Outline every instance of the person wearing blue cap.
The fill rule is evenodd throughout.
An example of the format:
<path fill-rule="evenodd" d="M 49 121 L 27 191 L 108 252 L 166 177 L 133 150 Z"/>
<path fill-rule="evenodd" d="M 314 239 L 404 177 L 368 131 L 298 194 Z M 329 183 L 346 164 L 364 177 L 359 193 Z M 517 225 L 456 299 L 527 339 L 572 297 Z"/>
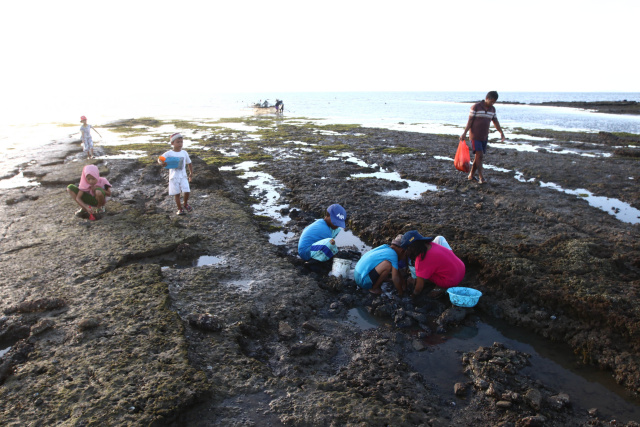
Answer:
<path fill-rule="evenodd" d="M 327 208 L 324 218 L 317 220 L 305 228 L 300 237 L 298 247 L 298 253 L 301 258 L 306 261 L 313 259 L 324 262 L 330 260 L 338 251 L 337 247 L 334 239 L 345 226 L 346 220 L 346 211 L 340 204 L 333 204 Z"/>
<path fill-rule="evenodd" d="M 402 235 L 398 235 L 389 245 L 385 244 L 375 248 L 365 253 L 356 264 L 354 274 L 354 278 L 358 286 L 364 289 L 368 289 L 372 294 L 382 294 L 381 284 L 390 277 L 401 297 L 406 289 L 406 283 L 403 276 L 399 273 L 399 260 L 404 258 L 405 252 L 400 245 Z"/>
<path fill-rule="evenodd" d="M 406 250 L 406 255 L 413 263 L 415 267 L 415 286 L 413 292 L 413 296 L 417 296 L 422 292 L 426 285 L 432 289 L 436 286 L 441 293 L 448 288 L 457 286 L 463 280 L 465 273 L 465 265 L 453 252 L 444 238 L 441 235 L 435 238 L 422 236 L 417 230 L 411 230 L 403 235 L 400 244 L 401 247 Z"/>

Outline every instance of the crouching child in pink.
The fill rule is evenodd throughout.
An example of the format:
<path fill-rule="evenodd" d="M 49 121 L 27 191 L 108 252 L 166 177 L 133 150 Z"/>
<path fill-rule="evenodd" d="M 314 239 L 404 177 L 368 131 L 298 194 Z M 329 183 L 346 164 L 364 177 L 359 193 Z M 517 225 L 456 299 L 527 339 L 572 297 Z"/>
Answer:
<path fill-rule="evenodd" d="M 70 184 L 67 188 L 67 192 L 74 201 L 80 206 L 80 210 L 75 213 L 79 216 L 88 215 L 90 220 L 96 220 L 95 214 L 100 214 L 105 213 L 106 198 L 111 195 L 111 185 L 107 179 L 100 176 L 98 167 L 95 165 L 86 165 L 83 169 L 79 185 Z"/>

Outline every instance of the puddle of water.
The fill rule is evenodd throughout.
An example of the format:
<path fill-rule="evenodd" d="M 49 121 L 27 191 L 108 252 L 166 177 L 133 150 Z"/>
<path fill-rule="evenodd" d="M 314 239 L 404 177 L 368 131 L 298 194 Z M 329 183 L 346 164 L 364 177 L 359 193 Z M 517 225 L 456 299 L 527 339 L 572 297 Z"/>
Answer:
<path fill-rule="evenodd" d="M 357 307 L 349 310 L 347 317 L 347 321 L 356 325 L 360 330 L 364 330 L 373 329 L 391 324 L 390 320 L 381 319 L 374 316 L 368 313 L 366 309 L 362 307 Z"/>
<path fill-rule="evenodd" d="M 217 256 L 203 255 L 194 260 L 168 261 L 160 263 L 162 270 L 166 270 L 172 268 L 178 269 L 185 268 L 195 267 L 212 266 L 217 266 L 226 265 L 226 258 Z"/>
<path fill-rule="evenodd" d="M 353 234 L 353 232 L 349 230 L 343 230 L 335 237 L 336 245 L 340 248 L 344 248 L 349 246 L 353 246 L 359 251 L 363 254 L 368 251 L 372 249 L 372 247 L 363 242 L 360 238 Z"/>
<path fill-rule="evenodd" d="M 195 264 L 196 268 L 197 267 L 212 265 L 219 265 L 225 263 L 226 263 L 226 259 L 223 257 L 205 255 L 207 256 L 203 256 L 199 257 Z"/>
<path fill-rule="evenodd" d="M 35 179 L 31 178 L 24 177 L 23 173 L 21 170 L 18 174 L 8 179 L 0 180 L 0 189 L 8 189 L 26 187 L 32 187 L 41 185 Z"/>
<path fill-rule="evenodd" d="M 349 152 L 337 153 L 335 151 L 331 151 L 331 153 L 335 153 L 335 155 L 338 159 L 343 157 L 343 161 L 347 162 L 351 162 L 357 164 L 358 166 L 365 167 L 374 167 L 378 166 L 376 164 L 372 165 L 368 165 L 367 163 L 360 159 L 356 157 L 355 156 L 354 154 Z"/>
<path fill-rule="evenodd" d="M 520 372 L 541 381 L 552 389 L 569 394 L 572 402 L 586 409 L 597 408 L 604 417 L 616 417 L 618 421 L 640 420 L 640 399 L 634 398 L 627 390 L 615 383 L 610 374 L 591 367 L 578 367 L 575 362 L 575 357 L 569 348 L 561 343 L 555 343 L 493 319 L 487 319 L 487 323 L 481 321 L 474 327 L 467 326 L 452 330 L 445 334 L 443 343 L 429 347 L 429 351 L 412 353 L 407 356 L 408 362 L 430 382 L 435 384 L 443 395 L 453 400 L 457 399 L 454 394 L 453 387 L 455 383 L 468 381 L 468 377 L 463 374 L 460 358 L 462 352 L 474 351 L 481 346 L 489 347 L 495 342 L 500 342 L 513 349 L 525 352 L 531 355 L 531 366 L 526 367 Z"/>
<path fill-rule="evenodd" d="M 396 182 L 406 182 L 409 187 L 398 190 L 393 190 L 379 194 L 392 197 L 416 200 L 421 198 L 421 194 L 427 191 L 439 191 L 438 187 L 434 185 L 422 182 L 402 179 L 398 172 L 379 171 L 374 173 L 364 173 L 354 174 L 349 178 L 374 178 L 383 179 Z"/>
<path fill-rule="evenodd" d="M 280 211 L 290 206 L 278 203 L 280 199 L 280 192 L 286 188 L 268 173 L 252 171 L 250 170 L 260 164 L 254 161 L 246 161 L 233 166 L 229 166 L 221 167 L 220 170 L 226 171 L 241 170 L 246 172 L 239 177 L 247 180 L 246 187 L 252 188 L 251 195 L 262 202 L 252 205 L 254 212 L 258 215 L 270 216 L 274 221 L 285 224 L 291 220 L 288 216 L 283 216 Z"/>
<path fill-rule="evenodd" d="M 525 142 L 505 141 L 505 143 L 493 142 L 491 144 L 491 148 L 514 149 L 521 152 L 532 152 L 536 153 L 541 149 L 553 154 L 573 154 L 588 157 L 611 157 L 611 153 L 597 152 L 586 152 L 574 149 L 574 150 L 563 148 L 555 144 L 551 144 L 547 147 L 532 145 Z"/>
<path fill-rule="evenodd" d="M 284 231 L 278 231 L 269 234 L 269 243 L 276 245 L 285 245 L 295 237 L 295 234 L 290 232 Z"/>
<path fill-rule="evenodd" d="M 7 353 L 11 350 L 11 347 L 8 347 L 4 349 L 0 349 L 0 357 L 4 356 Z"/>
<path fill-rule="evenodd" d="M 592 206 L 600 209 L 614 216 L 619 220 L 627 223 L 636 224 L 640 223 L 640 210 L 634 208 L 629 204 L 616 199 L 593 195 L 592 193 L 585 189 L 567 190 L 554 183 L 547 183 L 540 181 L 540 186 L 554 189 L 554 190 L 577 196 L 583 198 Z"/>
<path fill-rule="evenodd" d="M 589 191 L 585 189 L 567 190 L 554 183 L 547 183 L 540 181 L 540 186 L 550 188 L 562 192 L 584 198 L 591 206 L 598 208 L 614 216 L 619 220 L 627 223 L 636 224 L 640 223 L 640 210 L 633 207 L 629 204 L 617 199 L 594 195 Z M 536 178 L 524 179 L 523 173 L 487 164 L 482 167 L 500 172 L 507 173 L 515 172 L 515 179 L 521 182 L 535 182 Z M 434 156 L 435 159 L 453 161 L 453 159 L 440 156 Z M 633 180 L 633 177 L 628 178 Z"/>

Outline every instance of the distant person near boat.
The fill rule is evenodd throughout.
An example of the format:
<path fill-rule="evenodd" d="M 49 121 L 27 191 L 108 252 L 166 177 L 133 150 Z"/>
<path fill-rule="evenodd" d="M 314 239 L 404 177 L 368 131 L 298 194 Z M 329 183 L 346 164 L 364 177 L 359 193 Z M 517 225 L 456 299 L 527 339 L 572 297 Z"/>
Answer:
<path fill-rule="evenodd" d="M 282 100 L 276 99 L 276 103 L 274 105 L 270 105 L 268 100 L 263 101 L 261 100 L 258 102 L 250 106 L 255 109 L 256 112 L 269 113 L 275 113 L 279 114 L 283 113 L 284 109 L 284 104 Z"/>
<path fill-rule="evenodd" d="M 93 142 L 92 137 L 90 131 L 93 130 L 102 138 L 96 128 L 91 126 L 92 125 L 87 124 L 87 119 L 85 116 L 81 116 L 80 121 L 83 124 L 80 128 L 81 137 L 83 145 L 84 146 L 83 151 L 87 152 L 88 158 L 94 158 L 93 149 Z"/>
<path fill-rule="evenodd" d="M 480 184 L 486 183 L 483 173 L 483 158 L 487 148 L 490 124 L 492 122 L 501 135 L 501 141 L 504 142 L 505 137 L 498 121 L 494 104 L 497 102 L 499 94 L 495 91 L 489 91 L 484 100 L 474 104 L 471 108 L 467 124 L 460 139 L 465 140 L 468 131 L 471 144 L 471 149 L 474 154 L 474 160 L 468 178 L 469 181 L 476 181 Z M 476 170 L 478 173 L 478 179 L 474 177 Z"/>
<path fill-rule="evenodd" d="M 282 100 L 276 99 L 275 108 L 276 106 L 276 112 L 281 114 L 284 110 L 284 104 Z"/>

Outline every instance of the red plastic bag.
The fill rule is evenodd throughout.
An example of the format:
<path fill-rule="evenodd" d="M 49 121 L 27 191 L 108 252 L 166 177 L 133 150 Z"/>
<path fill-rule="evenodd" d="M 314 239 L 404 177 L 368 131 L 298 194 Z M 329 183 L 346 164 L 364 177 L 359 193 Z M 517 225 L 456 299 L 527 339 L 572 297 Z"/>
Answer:
<path fill-rule="evenodd" d="M 457 151 L 455 156 L 454 163 L 455 168 L 461 171 L 468 173 L 471 169 L 470 155 L 468 147 L 465 140 L 460 140 Z"/>

